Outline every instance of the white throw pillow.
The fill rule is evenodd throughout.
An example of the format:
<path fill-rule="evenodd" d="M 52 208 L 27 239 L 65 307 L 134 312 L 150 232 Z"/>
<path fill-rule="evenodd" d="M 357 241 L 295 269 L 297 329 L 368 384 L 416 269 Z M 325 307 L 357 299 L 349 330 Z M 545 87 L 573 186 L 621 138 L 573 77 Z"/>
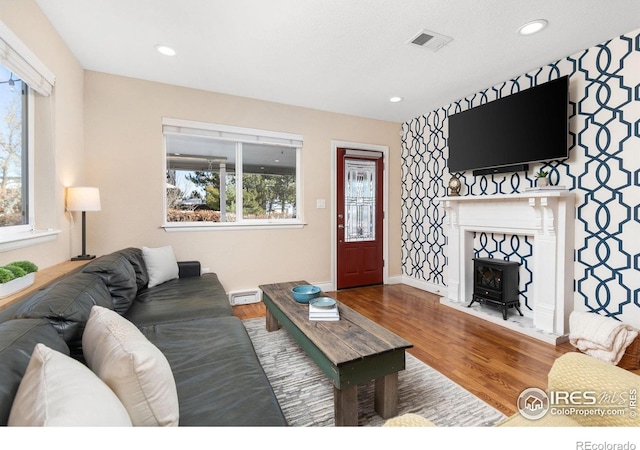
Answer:
<path fill-rule="evenodd" d="M 177 261 L 173 250 L 171 246 L 160 247 L 156 248 L 151 248 L 142 246 L 142 250 L 143 258 L 148 272 L 149 278 L 148 288 L 150 288 L 179 277 L 179 271 Z"/>
<path fill-rule="evenodd" d="M 179 408 L 176 385 L 171 368 L 166 358 L 158 348 L 154 345 L 130 322 L 115 312 L 99 306 L 93 306 L 83 334 L 82 343 L 84 357 L 89 367 L 113 390 L 127 410 L 134 426 L 177 426 L 179 419 Z"/>
<path fill-rule="evenodd" d="M 42 344 L 36 344 L 14 400 L 8 422 L 9 426 L 132 426 L 131 420 L 126 410 L 114 392 L 89 369 L 77 361 Z"/>

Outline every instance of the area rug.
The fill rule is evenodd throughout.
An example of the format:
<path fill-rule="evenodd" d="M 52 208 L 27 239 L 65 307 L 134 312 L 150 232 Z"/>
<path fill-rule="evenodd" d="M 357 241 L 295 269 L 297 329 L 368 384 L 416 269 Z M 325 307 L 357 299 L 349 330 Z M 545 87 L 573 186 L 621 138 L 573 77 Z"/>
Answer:
<path fill-rule="evenodd" d="M 302 427 L 307 426 L 321 427 L 334 425 L 333 400 L 333 385 L 329 380 L 283 328 L 274 332 L 266 332 L 264 317 L 243 321 L 255 348 L 259 359 L 272 386 L 289 425 Z M 459 427 L 491 426 L 506 418 L 503 414 L 429 366 L 407 353 L 405 370 L 399 372 L 398 401 L 399 414 L 414 413 L 428 419 L 439 427 Z M 381 426 L 386 421 L 375 412 L 373 405 L 374 381 L 358 387 L 359 426 Z"/>

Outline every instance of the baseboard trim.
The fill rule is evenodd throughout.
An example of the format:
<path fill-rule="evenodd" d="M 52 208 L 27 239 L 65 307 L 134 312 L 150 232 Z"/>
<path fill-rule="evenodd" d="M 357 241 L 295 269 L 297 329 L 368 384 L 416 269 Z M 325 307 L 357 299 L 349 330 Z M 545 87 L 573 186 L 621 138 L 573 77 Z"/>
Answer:
<path fill-rule="evenodd" d="M 329 281 L 324 282 L 315 282 L 310 284 L 316 285 L 321 288 L 321 290 L 325 292 L 329 292 L 336 291 L 335 284 Z M 390 276 L 387 280 L 386 285 L 399 284 L 404 284 L 404 277 L 400 275 L 398 276 Z"/>
<path fill-rule="evenodd" d="M 390 276 L 387 280 L 386 285 L 402 284 L 406 284 L 413 287 L 432 293 L 446 297 L 447 293 L 446 287 L 427 282 L 403 275 L 398 275 L 396 276 Z M 320 287 L 322 291 L 327 292 L 336 291 L 334 283 L 328 281 L 323 282 L 311 282 L 310 284 Z"/>
<path fill-rule="evenodd" d="M 335 290 L 334 285 L 332 282 L 313 282 L 309 284 L 311 284 L 320 287 L 320 289 L 324 292 L 331 292 Z"/>
<path fill-rule="evenodd" d="M 447 287 L 428 282 L 404 275 L 403 274 L 401 283 L 435 294 L 442 296 L 446 298 L 447 296 Z"/>

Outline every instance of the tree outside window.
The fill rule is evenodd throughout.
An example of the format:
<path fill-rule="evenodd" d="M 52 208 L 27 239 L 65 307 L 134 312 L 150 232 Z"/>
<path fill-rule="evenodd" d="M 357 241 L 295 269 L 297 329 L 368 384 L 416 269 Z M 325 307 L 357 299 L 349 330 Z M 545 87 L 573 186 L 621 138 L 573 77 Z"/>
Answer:
<path fill-rule="evenodd" d="M 266 143 L 246 142 L 239 140 L 218 138 L 214 136 L 183 133 L 165 133 L 166 161 L 166 222 L 246 223 L 263 221 L 274 222 L 298 219 L 298 186 L 297 171 L 299 147 Z"/>
<path fill-rule="evenodd" d="M 28 207 L 27 202 L 28 196 L 26 139 L 27 133 L 27 118 L 26 85 L 11 72 L 4 67 L 0 65 L 0 227 L 22 225 L 28 222 Z"/>

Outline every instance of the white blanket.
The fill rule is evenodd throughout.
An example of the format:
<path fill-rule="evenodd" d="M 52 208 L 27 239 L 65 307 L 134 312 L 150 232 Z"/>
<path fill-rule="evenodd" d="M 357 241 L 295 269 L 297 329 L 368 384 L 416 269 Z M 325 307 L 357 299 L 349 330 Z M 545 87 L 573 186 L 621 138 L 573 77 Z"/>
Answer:
<path fill-rule="evenodd" d="M 571 344 L 586 354 L 614 365 L 618 364 L 626 349 L 638 335 L 638 330 L 630 326 L 608 317 L 601 316 L 595 313 L 581 312 L 573 311 L 570 316 L 570 332 L 569 339 Z"/>

